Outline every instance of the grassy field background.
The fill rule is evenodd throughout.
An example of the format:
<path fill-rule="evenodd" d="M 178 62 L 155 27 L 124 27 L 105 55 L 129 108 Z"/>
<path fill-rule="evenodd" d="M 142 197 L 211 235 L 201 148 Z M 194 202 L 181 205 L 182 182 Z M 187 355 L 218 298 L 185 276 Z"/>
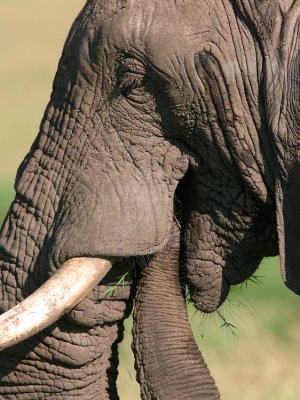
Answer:
<path fill-rule="evenodd" d="M 250 282 L 234 289 L 230 297 L 221 311 L 227 321 L 233 324 L 235 328 L 224 327 L 221 317 L 216 314 L 204 316 L 189 308 L 190 319 L 199 345 L 222 393 L 224 400 L 234 399 L 241 400 L 300 400 L 300 306 L 300 299 L 283 286 L 280 276 L 278 258 L 265 260 L 257 273 L 260 284 Z M 64 41 L 72 21 L 84 3 L 82 0 L 53 0 L 49 2 L 41 0 L 0 0 L 0 53 L 1 57 L 0 70 L 0 222 L 6 213 L 14 194 L 13 183 L 17 167 L 27 152 L 38 131 L 39 123 L 49 98 L 53 78 Z M 126 323 L 126 337 L 120 348 L 121 359 L 119 385 L 122 400 L 136 400 L 140 398 L 133 367 L 133 359 L 130 348 L 131 338 L 131 318 Z"/>

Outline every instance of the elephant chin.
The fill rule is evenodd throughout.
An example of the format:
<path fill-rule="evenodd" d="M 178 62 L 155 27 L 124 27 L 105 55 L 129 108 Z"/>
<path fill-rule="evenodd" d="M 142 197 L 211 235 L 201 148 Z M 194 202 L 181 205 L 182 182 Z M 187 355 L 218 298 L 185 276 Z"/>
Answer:
<path fill-rule="evenodd" d="M 15 345 L 41 331 L 59 319 L 64 314 L 77 305 L 105 276 L 112 266 L 111 262 L 105 259 L 91 258 L 75 258 L 66 261 L 58 271 L 52 277 L 30 296 L 8 311 L 0 316 L 0 350 Z M 84 269 L 84 274 L 81 273 Z"/>

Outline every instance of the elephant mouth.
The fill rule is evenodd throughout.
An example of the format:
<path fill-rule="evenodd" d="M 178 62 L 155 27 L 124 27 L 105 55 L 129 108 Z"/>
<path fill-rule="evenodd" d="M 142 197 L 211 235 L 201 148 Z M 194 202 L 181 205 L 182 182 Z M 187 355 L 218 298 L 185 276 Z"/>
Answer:
<path fill-rule="evenodd" d="M 258 266 L 263 256 L 277 254 L 276 238 L 274 236 L 269 247 L 265 245 L 270 239 L 273 228 L 266 228 L 268 220 L 261 228 L 261 235 L 253 235 L 254 230 L 257 234 L 257 224 L 254 217 L 247 227 L 243 221 L 237 219 L 235 229 L 230 231 L 226 223 L 226 213 L 220 218 L 222 209 L 216 209 L 205 212 L 197 205 L 182 193 L 186 193 L 184 186 L 192 184 L 185 177 L 176 189 L 174 204 L 174 217 L 180 226 L 181 234 L 180 248 L 184 261 L 181 266 L 182 271 L 181 275 L 188 286 L 193 304 L 203 312 L 213 312 L 224 302 L 229 293 L 231 285 L 239 283 L 251 276 Z M 89 293 L 95 288 L 113 266 L 112 258 L 106 255 L 80 256 L 70 255 L 45 283 L 31 295 L 10 310 L 0 316 L 0 350 L 14 345 L 32 336 L 49 326 L 74 307 Z M 229 235 L 224 235 L 224 229 L 228 229 Z"/>
<path fill-rule="evenodd" d="M 278 240 L 276 226 L 276 214 L 275 207 L 272 201 L 265 203 L 259 203 L 246 193 L 233 203 L 227 204 L 228 189 L 220 186 L 215 193 L 208 192 L 205 187 L 199 179 L 199 175 L 189 171 L 180 184 L 176 194 L 181 200 L 182 229 L 181 230 L 184 259 L 184 273 L 192 301 L 198 310 L 207 313 L 213 312 L 221 306 L 228 296 L 231 286 L 242 283 L 253 275 L 264 257 L 278 255 Z M 243 193 L 236 182 L 236 193 Z M 218 182 L 218 176 L 211 178 Z"/>

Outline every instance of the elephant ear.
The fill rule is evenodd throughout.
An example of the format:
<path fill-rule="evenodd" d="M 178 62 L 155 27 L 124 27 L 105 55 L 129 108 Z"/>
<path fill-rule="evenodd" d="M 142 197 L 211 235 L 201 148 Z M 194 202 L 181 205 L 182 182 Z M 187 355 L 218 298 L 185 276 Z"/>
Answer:
<path fill-rule="evenodd" d="M 300 40 L 300 1 L 264 0 L 231 0 L 237 14 L 254 35 L 261 51 L 262 75 L 261 80 L 261 86 L 264 92 L 266 121 L 278 161 L 278 171 L 277 176 L 282 175 L 282 168 L 287 169 L 286 155 L 290 160 L 289 152 L 294 150 L 300 143 L 295 143 L 299 138 L 292 137 L 291 127 L 296 126 L 295 130 L 299 129 L 299 72 L 300 50 L 299 46 Z M 270 159 L 270 164 L 274 163 Z"/>
<path fill-rule="evenodd" d="M 296 293 L 300 295 L 300 179 L 299 128 L 300 124 L 299 117 L 300 113 L 299 98 L 300 76 L 300 1 L 266 0 L 232 0 L 233 5 L 240 17 L 257 38 L 262 53 L 264 98 L 267 123 L 275 157 L 275 163 L 271 162 L 274 167 L 277 226 L 282 274 L 286 285 Z M 270 148 L 269 153 L 273 153 Z"/>
<path fill-rule="evenodd" d="M 231 0 L 237 14 L 249 28 L 251 32 L 255 32 L 256 37 L 260 43 L 260 47 L 262 51 L 267 74 L 272 73 L 279 74 L 282 72 L 277 68 L 281 63 L 281 67 L 288 62 L 289 54 L 295 38 L 295 29 L 299 21 L 300 7 L 299 1 L 267 0 Z M 263 78 L 270 78 L 270 75 Z M 271 66 L 275 62 L 276 65 Z"/>
<path fill-rule="evenodd" d="M 295 163 L 289 172 L 286 179 L 277 180 L 276 189 L 277 226 L 282 276 L 286 285 L 297 294 L 300 294 L 300 163 Z"/>

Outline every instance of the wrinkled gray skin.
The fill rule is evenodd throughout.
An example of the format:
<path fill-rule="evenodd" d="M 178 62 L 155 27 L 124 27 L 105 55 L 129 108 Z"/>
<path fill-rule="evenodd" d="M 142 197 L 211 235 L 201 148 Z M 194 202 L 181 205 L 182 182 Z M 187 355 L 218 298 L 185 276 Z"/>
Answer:
<path fill-rule="evenodd" d="M 254 272 L 263 257 L 280 253 L 284 281 L 294 292 L 300 293 L 299 243 L 300 230 L 299 99 L 299 31 L 300 0 L 182 0 L 89 0 L 72 27 L 60 61 L 51 99 L 44 116 L 38 137 L 18 171 L 16 186 L 17 194 L 2 229 L 0 253 L 1 265 L 1 312 L 6 311 L 34 291 L 67 259 L 80 256 L 109 258 L 115 261 L 112 272 L 91 294 L 66 316 L 44 331 L 21 344 L 2 352 L 0 356 L 0 399 L 118 399 L 115 384 L 117 369 L 116 343 L 122 338 L 122 320 L 130 313 L 135 278 L 129 275 L 124 289 L 117 289 L 113 296 L 105 298 L 104 291 L 135 262 L 138 273 L 141 256 L 153 255 L 138 284 L 134 346 L 138 379 L 141 384 L 143 399 L 218 399 L 219 394 L 190 333 L 179 283 L 187 282 L 196 307 L 205 312 L 214 311 L 225 299 L 231 285 L 244 281 Z M 181 230 L 172 225 L 175 197 Z M 178 271 L 179 258 L 185 260 Z"/>

